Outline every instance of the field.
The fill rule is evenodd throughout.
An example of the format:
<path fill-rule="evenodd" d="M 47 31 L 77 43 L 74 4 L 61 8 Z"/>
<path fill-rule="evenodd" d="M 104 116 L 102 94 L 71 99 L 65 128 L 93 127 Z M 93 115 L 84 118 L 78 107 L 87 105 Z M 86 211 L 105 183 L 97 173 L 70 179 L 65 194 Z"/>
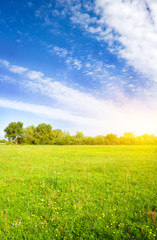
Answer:
<path fill-rule="evenodd" d="M 142 240 L 157 239 L 157 220 L 156 216 L 157 206 L 157 146 L 10 146 L 4 145 L 0 147 L 0 223 L 0 239 L 35 239 L 39 240 L 43 239 L 47 240 L 54 239 L 80 240 L 87 239 L 117 239 L 138 239 Z"/>

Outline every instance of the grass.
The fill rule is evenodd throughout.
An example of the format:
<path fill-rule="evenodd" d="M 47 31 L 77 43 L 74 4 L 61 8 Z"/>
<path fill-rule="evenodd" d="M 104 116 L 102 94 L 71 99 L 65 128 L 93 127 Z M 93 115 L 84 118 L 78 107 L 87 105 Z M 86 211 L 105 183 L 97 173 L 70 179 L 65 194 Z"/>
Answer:
<path fill-rule="evenodd" d="M 34 240 L 65 239 L 69 240 L 98 239 L 135 239 L 150 240 L 157 239 L 157 220 L 156 216 L 157 206 L 157 146 L 3 146 L 0 146 L 0 216 L 0 239 L 29 239 Z"/>

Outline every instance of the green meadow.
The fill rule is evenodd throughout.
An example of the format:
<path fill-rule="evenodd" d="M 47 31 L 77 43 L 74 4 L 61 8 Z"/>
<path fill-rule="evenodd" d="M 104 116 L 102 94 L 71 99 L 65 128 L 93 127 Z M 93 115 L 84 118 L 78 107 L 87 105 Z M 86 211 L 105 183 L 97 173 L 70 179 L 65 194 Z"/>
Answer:
<path fill-rule="evenodd" d="M 157 239 L 157 219 L 156 215 L 157 207 L 157 146 L 38 146 L 0 145 L 0 239 L 26 239 L 37 240 L 64 239 L 68 240 L 99 239 L 131 239 L 150 240 Z"/>

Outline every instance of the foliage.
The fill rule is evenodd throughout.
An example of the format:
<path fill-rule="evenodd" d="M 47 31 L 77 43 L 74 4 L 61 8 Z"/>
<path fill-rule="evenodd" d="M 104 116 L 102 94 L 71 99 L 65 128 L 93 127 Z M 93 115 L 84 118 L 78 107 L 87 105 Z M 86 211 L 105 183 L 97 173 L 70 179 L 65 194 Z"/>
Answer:
<path fill-rule="evenodd" d="M 2 140 L 0 140 L 0 143 L 3 144 L 7 143 L 8 142 L 4 139 Z"/>
<path fill-rule="evenodd" d="M 119 140 L 119 144 L 125 144 L 130 145 L 137 144 L 137 142 L 135 136 L 132 132 L 128 132 L 123 135 L 125 136 L 120 137 Z"/>
<path fill-rule="evenodd" d="M 41 123 L 43 124 L 39 124 L 36 128 L 35 135 L 37 145 L 38 144 L 49 144 L 52 139 L 53 135 L 52 137 L 52 128 L 50 124 Z"/>
<path fill-rule="evenodd" d="M 108 134 L 106 135 L 107 143 L 107 144 L 112 145 L 116 145 L 117 143 L 117 135 L 110 133 L 112 134 Z"/>
<path fill-rule="evenodd" d="M 4 145 L 0 147 L 0 164 L 2 167 L 0 171 L 1 181 L 0 183 L 1 187 L 0 210 L 1 215 L 0 228 L 0 239 L 10 240 L 8 239 L 47 240 L 81 240 L 85 239 L 94 240 L 104 239 L 117 240 L 121 239 L 152 240 L 157 239 L 157 220 L 155 215 L 157 210 L 157 180 L 156 176 L 157 168 L 157 146 L 20 146 L 16 145 L 8 146 Z"/>
<path fill-rule="evenodd" d="M 157 144 L 157 137 L 153 135 L 144 134 L 144 135 L 136 137 L 135 136 L 132 132 L 126 132 L 123 136 L 119 137 L 118 138 L 116 134 L 111 133 L 106 135 L 107 136 L 101 135 L 94 137 L 89 137 L 91 136 L 86 137 L 82 132 L 78 132 L 73 136 L 70 135 L 69 132 L 63 131 L 60 129 L 52 129 L 52 125 L 43 123 L 38 125 L 37 127 L 33 126 L 29 126 L 24 129 L 23 128 L 23 123 L 19 122 L 13 122 L 8 125 L 5 130 L 4 130 L 6 134 L 5 137 L 6 137 L 10 140 L 15 141 L 15 143 L 25 144 L 44 145 L 150 145 Z"/>
<path fill-rule="evenodd" d="M 9 139 L 10 140 L 8 141 L 13 140 L 17 142 L 20 143 L 22 142 L 23 134 L 23 123 L 21 122 L 12 122 L 4 129 L 5 135 L 5 137 Z"/>

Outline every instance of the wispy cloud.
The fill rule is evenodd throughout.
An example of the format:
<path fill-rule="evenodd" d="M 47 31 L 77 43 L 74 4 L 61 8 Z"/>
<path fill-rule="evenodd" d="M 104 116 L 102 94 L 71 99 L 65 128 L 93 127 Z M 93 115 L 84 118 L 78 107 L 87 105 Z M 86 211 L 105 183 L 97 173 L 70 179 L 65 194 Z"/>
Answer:
<path fill-rule="evenodd" d="M 34 104 L 26 103 L 14 100 L 15 101 L 11 101 L 7 99 L 0 99 L 0 107 L 1 107 L 18 110 L 28 112 L 35 114 L 42 115 L 46 116 L 50 118 L 62 121 L 66 121 L 79 124 L 83 124 L 87 125 L 96 124 L 98 123 L 98 120 L 90 119 L 86 117 L 83 117 L 72 114 L 72 112 L 57 108 L 49 107 L 47 106 Z"/>
<path fill-rule="evenodd" d="M 26 46 L 24 40 L 22 40 L 20 49 L 25 51 L 22 53 L 23 61 L 29 61 L 26 49 L 33 47 L 34 56 L 31 61 L 35 61 L 38 66 L 38 70 L 28 68 L 24 66 L 20 66 L 10 63 L 6 60 L 0 59 L 1 75 L 0 73 L 1 89 L 2 95 L 10 96 L 14 101 L 7 99 L 0 99 L 0 106 L 5 108 L 28 112 L 35 114 L 46 115 L 48 118 L 68 121 L 75 124 L 83 126 L 80 128 L 87 134 L 92 132 L 96 134 L 100 133 L 132 131 L 136 133 L 149 132 L 155 133 L 156 129 L 157 115 L 156 111 L 157 89 L 157 70 L 156 66 L 157 58 L 157 4 L 155 0 L 125 0 L 97 0 L 93 1 L 69 0 L 43 1 L 36 4 L 30 0 L 25 6 L 30 14 L 35 14 L 35 20 L 34 15 L 30 15 L 29 21 L 25 22 L 26 28 L 30 29 L 30 21 L 36 20 L 32 23 L 30 35 L 35 30 L 34 34 L 30 36 L 33 40 L 31 44 Z M 40 63 L 36 57 L 40 55 L 47 63 L 42 64 L 42 71 L 40 71 Z M 18 30 L 12 29 L 17 32 L 16 39 L 21 39 L 27 34 L 23 34 Z M 51 77 L 45 75 L 47 71 L 52 73 Z M 17 64 L 20 55 L 14 60 Z M 41 39 L 35 47 L 35 43 L 39 38 Z M 33 104 L 39 100 L 42 104 Z M 55 62 L 50 70 L 50 63 Z M 31 97 L 26 102 L 26 95 Z M 7 27 L 15 26 L 13 22 Z M 35 29 L 38 23 L 39 29 Z M 46 53 L 43 53 L 43 45 Z M 41 51 L 38 47 L 42 45 Z M 17 25 L 18 29 L 22 25 Z M 17 99 L 23 99 L 18 102 Z M 15 51 L 17 46 L 16 42 Z"/>
<path fill-rule="evenodd" d="M 122 58 L 126 60 L 128 66 L 132 66 L 137 76 L 142 73 L 144 76 L 139 77 L 139 83 L 141 80 L 141 85 L 148 87 L 147 81 L 156 81 L 156 51 L 154 46 L 149 39 L 152 35 L 151 32 L 149 38 L 145 31 L 150 32 L 156 28 L 151 26 L 152 22 L 149 22 L 149 17 L 140 19 L 141 25 L 138 20 L 138 11 L 141 15 L 141 11 L 148 12 L 144 4 L 137 0 L 132 2 L 119 0 L 117 2 L 113 0 L 109 1 L 96 1 L 93 3 L 88 1 L 89 8 L 87 7 L 87 3 L 82 3 L 79 1 L 70 1 L 66 0 L 64 1 L 56 1 L 61 7 L 69 18 L 73 27 L 79 26 L 84 33 L 86 32 L 91 36 L 99 41 L 107 43 L 110 51 L 118 56 L 118 59 Z M 63 47 L 47 45 L 47 51 L 52 54 L 55 54 L 63 58 L 65 62 L 71 70 L 79 70 L 83 76 L 86 76 L 86 81 L 90 80 L 100 83 L 101 87 L 106 86 L 108 80 L 117 87 L 114 89 L 118 89 L 118 84 L 121 91 L 122 89 L 126 92 L 127 88 L 126 86 L 132 83 L 132 78 L 126 74 L 127 70 L 117 74 L 120 70 L 114 71 L 117 67 L 110 63 L 106 64 L 104 61 L 100 61 L 86 55 L 85 59 L 83 55 L 75 53 L 75 48 L 73 45 L 72 52 Z M 136 91 L 130 89 L 130 90 L 134 95 Z M 138 88 L 138 83 L 133 82 Z M 44 10 L 43 15 L 45 16 L 46 12 Z M 145 23 L 146 19 L 146 27 L 144 30 Z M 49 8 L 49 12 L 53 9 Z M 101 51 L 103 52 L 103 46 Z"/>
<path fill-rule="evenodd" d="M 99 106 L 93 106 L 92 112 L 95 113 L 95 116 L 86 116 L 79 114 L 77 115 L 72 112 L 67 110 L 39 105 L 16 101 L 11 101 L 7 99 L 0 99 L 0 107 L 5 108 L 28 112 L 42 116 L 42 115 L 52 119 L 54 119 L 62 121 L 66 121 L 70 122 L 74 124 L 79 128 L 87 135 L 106 134 L 112 132 L 116 133 L 116 134 L 120 135 L 127 131 L 131 131 L 138 135 L 144 134 L 146 132 L 152 134 L 157 134 L 156 127 L 157 114 L 153 110 L 153 115 L 151 110 L 147 108 L 143 108 L 143 105 L 138 105 L 135 101 L 134 106 L 129 106 L 131 105 L 126 106 L 122 109 L 118 109 L 113 103 L 106 102 L 103 109 L 98 109 L 101 110 L 101 114 L 97 115 L 97 109 L 94 108 Z"/>
<path fill-rule="evenodd" d="M 14 78 L 13 78 L 9 76 L 4 74 L 0 74 L 0 80 L 1 82 L 5 82 L 14 83 L 15 85 L 16 81 Z"/>
<path fill-rule="evenodd" d="M 57 0 L 56 3 L 60 10 L 64 10 L 64 15 L 68 16 L 72 24 L 80 26 L 83 31 L 87 32 L 99 41 L 104 41 L 109 45 L 108 49 L 113 53 L 117 54 L 117 56 L 126 60 L 127 64 L 133 67 L 136 71 L 145 75 L 153 81 L 157 82 L 157 67 L 156 69 L 157 56 L 157 2 L 149 0 L 142 1 L 140 0 L 129 1 L 117 0 L 100 0 L 84 2 L 78 1 L 71 1 L 65 0 L 63 1 Z M 51 6 L 46 4 L 41 7 L 40 12 L 44 20 L 46 16 L 51 17 Z"/>
<path fill-rule="evenodd" d="M 52 99 L 54 99 L 62 106 L 66 107 L 73 110 L 75 112 L 80 111 L 86 113 L 87 113 L 91 110 L 94 105 L 100 105 L 100 102 L 96 100 L 93 96 L 85 92 L 81 92 L 78 90 L 71 87 L 69 87 L 62 83 L 54 80 L 54 79 L 46 77 L 44 74 L 45 73 L 34 71 L 27 69 L 26 72 L 24 71 L 22 76 L 21 72 L 15 72 L 24 78 L 22 80 L 18 81 L 18 84 L 22 84 L 22 86 L 34 92 L 40 92 L 40 94 L 44 95 Z M 11 71 L 12 65 L 10 64 L 9 63 L 8 71 L 12 72 Z M 88 104 L 89 101 L 89 106 Z"/>
<path fill-rule="evenodd" d="M 55 54 L 59 56 L 64 58 L 65 57 L 68 55 L 69 55 L 69 53 L 67 49 L 66 48 L 62 48 L 58 46 L 53 46 L 52 44 L 48 44 L 45 42 L 44 41 L 43 45 L 47 50 L 50 54 L 55 55 Z"/>
<path fill-rule="evenodd" d="M 65 60 L 65 62 L 68 66 L 69 68 L 73 68 L 77 70 L 80 70 L 82 68 L 82 64 L 81 60 L 77 60 L 79 59 L 73 56 L 73 52 L 71 51 L 69 51 L 65 48 L 60 47 L 58 46 L 54 46 L 50 44 L 45 43 L 42 45 L 44 45 L 49 53 L 53 55 L 57 55 Z"/>
<path fill-rule="evenodd" d="M 79 70 L 82 68 L 82 62 L 76 58 L 72 57 L 73 56 L 68 56 L 65 61 L 71 69 L 72 68 Z"/>
<path fill-rule="evenodd" d="M 55 4 L 60 7 L 57 9 L 51 8 L 51 6 L 44 5 L 40 8 L 41 12 L 40 16 L 45 22 L 45 16 L 48 16 L 49 20 L 53 22 L 52 17 L 52 10 L 58 12 L 60 9 L 60 15 L 62 15 L 62 10 L 64 10 L 64 15 L 66 14 L 67 19 L 65 21 L 70 20 L 70 25 L 74 28 L 79 25 L 83 33 L 87 32 L 90 34 L 86 34 L 87 40 L 88 41 L 90 40 L 89 36 L 91 36 L 99 41 L 105 41 L 109 45 L 108 50 L 112 51 L 122 58 L 120 51 L 122 48 L 120 42 L 118 38 L 120 34 L 115 31 L 115 29 L 105 22 L 103 22 L 101 12 L 96 4 L 97 2 L 92 3 L 92 1 L 83 2 L 79 1 L 67 1 L 69 0 L 61 1 L 57 0 Z M 121 72 L 120 78 L 115 71 L 112 75 L 112 71 L 117 68 L 110 63 L 106 64 L 105 61 L 101 61 L 90 58 L 89 60 L 86 52 L 86 57 L 80 53 L 78 55 L 78 47 L 72 43 L 71 44 L 65 39 L 67 49 L 64 44 L 60 46 L 49 44 L 45 44 L 46 49 L 50 54 L 57 55 L 62 58 L 67 65 L 69 69 L 73 70 L 77 70 L 86 77 L 85 81 L 89 81 L 89 76 L 91 81 L 97 81 L 101 84 L 104 84 L 106 80 L 113 80 L 117 79 L 116 82 L 121 86 L 124 79 L 124 72 Z M 103 54 L 103 46 L 101 49 L 101 53 L 103 55 L 105 60 L 105 51 Z M 131 78 L 128 76 L 125 80 L 127 84 Z M 92 66 L 90 69 L 90 65 Z M 133 66 L 132 64 L 129 65 Z"/>
<path fill-rule="evenodd" d="M 85 134 L 96 134 L 112 132 L 119 134 L 126 131 L 133 131 L 137 135 L 145 132 L 152 133 L 156 133 L 156 123 L 157 119 L 156 106 L 155 102 L 147 101 L 145 105 L 141 102 L 135 99 L 130 100 L 126 98 L 123 102 L 123 105 L 107 99 L 106 100 L 101 98 L 98 99 L 89 93 L 80 91 L 45 76 L 42 72 L 38 72 L 27 69 L 27 71 L 23 73 L 23 79 L 16 84 L 21 84 L 23 88 L 28 89 L 33 92 L 38 92 L 38 94 L 46 96 L 54 101 L 49 101 L 49 106 L 38 105 L 25 102 L 16 101 L 11 101 L 7 99 L 0 99 L 0 105 L 1 107 L 19 110 L 47 116 L 48 118 L 71 122 L 81 127 Z M 111 83 L 108 87 L 112 89 L 116 87 Z M 9 72 L 12 65 L 10 63 L 8 68 Z M 18 74 L 22 77 L 21 73 Z M 133 86 L 129 87 L 133 89 Z"/>
<path fill-rule="evenodd" d="M 157 56 L 157 2 L 148 0 L 143 1 L 137 0 L 132 1 L 114 0 L 96 0 L 92 5 L 91 1 L 89 9 L 85 4 L 81 5 L 80 1 L 74 3 L 73 1 L 67 1 L 67 4 L 69 4 L 69 17 L 72 23 L 81 27 L 81 29 L 89 33 L 99 41 L 103 41 L 109 44 L 109 49 L 113 53 L 117 54 L 117 56 L 126 60 L 127 64 L 131 66 L 138 72 L 145 75 L 153 81 L 157 82 L 157 67 L 156 69 Z"/>
<path fill-rule="evenodd" d="M 116 68 L 115 65 L 111 64 L 104 64 L 103 61 L 97 60 L 94 58 L 89 54 L 86 56 L 80 56 L 76 57 L 75 50 L 74 48 L 73 51 L 68 51 L 68 49 L 59 47 L 58 46 L 54 46 L 50 44 L 48 44 L 44 42 L 43 46 L 46 47 L 47 51 L 51 54 L 53 55 L 57 55 L 62 58 L 67 65 L 69 69 L 74 70 L 81 70 L 81 74 L 82 72 L 83 76 L 86 76 L 86 81 L 88 81 L 89 76 L 90 78 L 89 82 L 90 81 L 97 82 L 101 85 L 101 89 L 105 87 L 104 82 L 113 79 L 113 80 L 116 78 L 117 83 L 119 80 L 119 87 L 121 87 L 121 80 L 117 75 L 114 79 L 111 71 Z"/>
<path fill-rule="evenodd" d="M 155 81 L 157 81 L 157 67 L 156 69 L 157 56 L 157 2 L 148 0 L 144 1 L 137 0 L 133 1 L 111 0 L 110 1 L 106 0 L 100 1 L 101 0 L 96 0 L 96 11 L 100 18 L 97 23 L 102 30 L 100 30 L 99 35 L 103 35 L 104 27 L 112 31 L 113 42 L 112 45 L 112 49 L 116 48 L 115 49 L 118 55 L 123 58 L 127 60 L 128 63 L 141 73 L 146 75 L 151 78 Z"/>
<path fill-rule="evenodd" d="M 2 66 L 9 67 L 9 62 L 6 60 L 0 59 L 0 63 Z"/>
<path fill-rule="evenodd" d="M 133 84 L 133 81 L 128 80 L 119 76 L 115 76 L 108 71 L 114 69 L 114 65 L 105 64 L 101 61 L 98 61 L 94 59 L 89 55 L 85 61 L 83 58 L 82 62 L 79 60 L 72 57 L 64 57 L 65 62 L 68 64 L 69 68 L 80 70 L 81 69 L 82 73 L 86 78 L 88 77 L 90 82 L 92 81 L 94 82 L 90 84 L 94 86 L 93 93 L 91 96 L 94 95 L 100 98 L 111 99 L 119 103 L 123 104 L 128 98 L 133 97 L 136 99 L 143 94 L 143 99 L 148 97 L 153 93 L 152 97 L 156 94 L 153 89 L 157 88 L 157 87 L 147 86 L 147 89 L 140 87 L 134 82 L 135 86 L 136 87 L 132 88 L 128 85 Z M 7 62 L 7 68 L 5 63 L 3 65 L 9 72 L 13 72 L 21 76 L 15 81 L 11 81 L 15 83 L 18 82 L 19 86 L 22 85 L 23 88 L 31 90 L 33 92 L 39 92 L 43 95 L 55 100 L 61 104 L 72 104 L 71 98 L 76 99 L 79 94 L 81 99 L 75 104 L 74 105 L 80 108 L 84 109 L 84 104 L 81 104 L 84 97 L 81 96 L 79 90 L 74 89 L 64 82 L 56 81 L 53 78 L 47 77 L 41 72 L 37 71 L 33 71 L 27 68 L 10 64 L 7 60 L 1 60 L 1 62 Z M 5 79 L 8 83 L 10 76 L 5 75 Z M 88 92 L 90 89 L 84 88 L 84 92 Z M 97 82 L 99 87 L 95 87 Z M 85 111 L 89 112 L 88 111 L 88 106 Z"/>
<path fill-rule="evenodd" d="M 31 80 L 38 80 L 42 79 L 42 78 L 44 75 L 42 72 L 32 71 L 29 70 L 27 73 L 28 78 Z"/>
<path fill-rule="evenodd" d="M 54 51 L 58 56 L 65 57 L 69 54 L 68 53 L 67 49 L 58 47 L 59 46 L 54 46 L 52 50 L 50 50 L 50 54 L 51 53 Z"/>
<path fill-rule="evenodd" d="M 71 17 L 71 21 L 74 23 L 79 24 L 83 26 L 84 26 L 85 29 L 89 29 L 88 28 L 90 24 L 95 24 L 97 22 L 97 18 L 96 17 L 92 17 L 87 13 L 81 13 L 80 11 L 76 10 L 75 9 L 75 14 Z"/>
<path fill-rule="evenodd" d="M 19 74 L 22 74 L 28 70 L 27 68 L 22 67 L 14 65 L 12 65 L 9 69 L 11 72 Z M 8 65 L 7 64 L 7 66 L 8 66 Z"/>

